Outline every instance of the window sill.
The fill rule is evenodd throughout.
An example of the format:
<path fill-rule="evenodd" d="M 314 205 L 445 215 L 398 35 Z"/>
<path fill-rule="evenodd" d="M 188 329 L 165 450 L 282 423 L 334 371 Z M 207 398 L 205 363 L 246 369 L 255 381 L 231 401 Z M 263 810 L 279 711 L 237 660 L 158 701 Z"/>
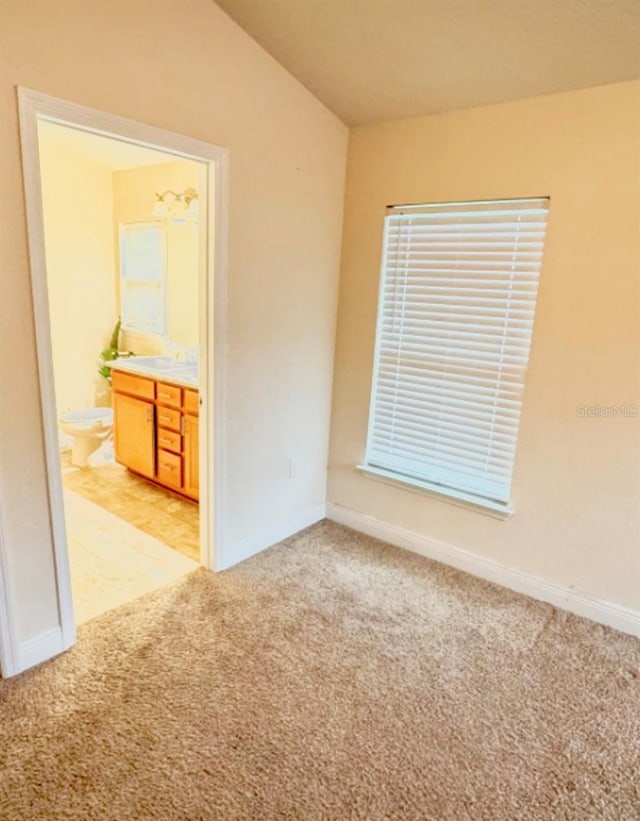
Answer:
<path fill-rule="evenodd" d="M 509 504 L 488 500 L 480 500 L 479 498 L 461 491 L 446 489 L 438 485 L 404 476 L 384 469 L 365 465 L 356 465 L 357 470 L 367 477 L 387 484 L 434 497 L 438 500 L 459 506 L 501 520 L 505 520 L 511 517 L 514 511 Z"/>

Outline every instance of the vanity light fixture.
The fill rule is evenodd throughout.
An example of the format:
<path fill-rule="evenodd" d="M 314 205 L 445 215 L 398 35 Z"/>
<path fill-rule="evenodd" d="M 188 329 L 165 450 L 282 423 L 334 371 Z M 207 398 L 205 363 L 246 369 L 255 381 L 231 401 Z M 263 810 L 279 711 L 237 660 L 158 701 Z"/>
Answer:
<path fill-rule="evenodd" d="M 162 218 L 168 218 L 176 220 L 191 219 L 197 219 L 198 215 L 198 204 L 199 195 L 195 188 L 189 187 L 179 193 L 169 189 L 161 193 L 155 192 L 156 201 L 152 212 L 152 216 Z"/>

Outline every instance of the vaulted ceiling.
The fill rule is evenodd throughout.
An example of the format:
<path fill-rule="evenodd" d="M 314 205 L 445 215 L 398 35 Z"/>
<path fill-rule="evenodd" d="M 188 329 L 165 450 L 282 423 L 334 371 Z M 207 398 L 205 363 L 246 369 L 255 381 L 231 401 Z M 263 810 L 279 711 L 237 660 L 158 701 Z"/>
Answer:
<path fill-rule="evenodd" d="M 216 0 L 219 6 L 348 125 L 361 124 L 420 115 L 617 82 L 640 76 L 640 0 Z"/>

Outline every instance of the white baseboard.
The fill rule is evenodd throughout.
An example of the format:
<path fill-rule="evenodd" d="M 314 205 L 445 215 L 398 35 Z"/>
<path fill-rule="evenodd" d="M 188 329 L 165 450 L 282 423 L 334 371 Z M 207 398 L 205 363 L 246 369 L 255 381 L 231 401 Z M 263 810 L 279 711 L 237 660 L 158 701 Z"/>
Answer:
<path fill-rule="evenodd" d="M 468 551 L 383 522 L 373 517 L 330 502 L 327 504 L 326 517 L 331 520 L 394 545 L 411 551 L 526 595 L 551 604 L 559 608 L 640 638 L 640 612 L 608 602 L 596 599 L 586 594 L 548 582 L 535 576 L 516 570 Z"/>
<path fill-rule="evenodd" d="M 63 633 L 61 627 L 56 627 L 45 631 L 21 643 L 18 648 L 17 663 L 15 673 L 19 673 L 25 670 L 51 658 L 61 653 L 66 649 L 63 638 Z"/>
<path fill-rule="evenodd" d="M 218 566 L 217 570 L 225 570 L 308 527 L 325 518 L 325 505 L 322 504 L 306 508 L 268 527 L 254 533 L 233 545 L 226 546 L 222 561 Z"/>

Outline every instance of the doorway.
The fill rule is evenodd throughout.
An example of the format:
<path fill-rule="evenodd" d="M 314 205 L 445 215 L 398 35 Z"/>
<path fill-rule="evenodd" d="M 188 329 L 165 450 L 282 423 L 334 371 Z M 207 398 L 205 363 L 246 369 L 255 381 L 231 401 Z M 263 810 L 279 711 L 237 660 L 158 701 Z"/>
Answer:
<path fill-rule="evenodd" d="M 99 468 L 120 465 L 115 474 L 132 482 L 126 491 L 129 497 L 147 494 L 151 508 L 157 510 L 179 503 L 196 510 L 199 528 L 198 564 L 214 570 L 222 564 L 225 288 L 227 150 L 23 89 L 18 90 L 38 361 L 61 631 L 61 649 L 66 649 L 76 640 L 70 557 L 80 530 L 92 529 L 98 508 L 104 515 L 101 527 L 103 531 L 118 518 L 106 503 L 105 488 L 87 477 L 98 476 Z M 56 326 L 61 326 L 52 300 L 51 275 L 53 267 L 47 247 L 47 206 L 56 210 L 56 203 L 47 202 L 43 132 L 83 146 L 85 151 L 102 150 L 108 144 L 121 178 L 166 163 L 185 172 L 190 169 L 196 178 L 183 186 L 173 180 L 166 186 L 151 184 L 148 217 L 119 219 L 115 212 L 117 270 L 114 328 L 97 358 L 102 382 L 95 385 L 95 395 L 84 407 L 63 412 L 77 402 L 63 359 Z M 188 227 L 181 234 L 174 230 L 174 255 L 184 260 L 187 247 L 193 248 L 193 228 L 198 221 L 201 240 L 197 249 L 201 264 L 198 266 L 196 322 L 184 307 L 185 298 L 173 312 L 166 310 L 167 298 L 178 291 L 180 277 L 167 275 L 166 257 L 164 278 L 154 269 L 153 254 L 160 260 L 159 248 L 167 252 L 167 233 L 177 225 Z M 135 462 L 139 455 L 127 453 L 127 438 L 139 449 L 147 430 L 151 463 Z M 120 547 L 140 535 L 117 525 L 111 536 Z M 70 534 L 65 520 L 65 492 L 76 530 Z M 69 453 L 64 457 L 65 431 L 60 418 L 68 417 Z M 74 436 L 87 424 L 96 437 Z M 66 312 L 66 327 L 73 326 L 74 311 Z M 148 264 L 135 266 L 145 248 Z M 63 469 L 74 488 L 63 487 Z M 141 554 L 152 552 L 154 534 Z M 176 241 L 191 233 L 191 245 Z M 109 428 L 108 408 L 115 433 L 112 441 Z M 134 418 L 124 412 L 132 407 L 139 412 Z M 67 353 L 74 350 L 75 337 L 67 347 Z M 87 422 L 87 413 L 101 423 Z M 200 207 L 195 221 L 193 203 Z M 64 218 L 64 206 L 55 211 Z M 175 552 L 176 560 L 189 558 Z M 136 418 L 144 424 L 136 429 Z"/>

